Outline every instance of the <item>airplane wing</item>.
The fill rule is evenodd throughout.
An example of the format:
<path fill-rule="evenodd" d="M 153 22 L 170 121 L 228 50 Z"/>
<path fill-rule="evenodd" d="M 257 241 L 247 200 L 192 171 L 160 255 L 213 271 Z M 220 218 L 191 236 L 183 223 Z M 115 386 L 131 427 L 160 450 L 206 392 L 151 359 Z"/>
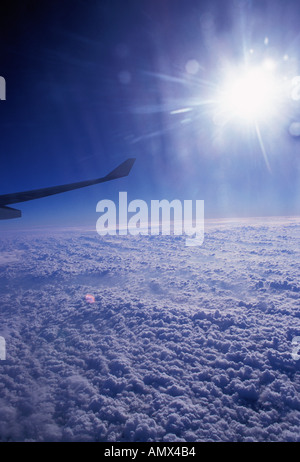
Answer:
<path fill-rule="evenodd" d="M 6 206 L 13 204 L 28 201 L 53 195 L 89 186 L 117 179 L 128 175 L 135 161 L 135 158 L 129 158 L 115 169 L 103 177 L 95 179 L 51 187 L 15 193 L 0 195 L 0 219 L 16 218 L 21 216 L 21 212 Z"/>

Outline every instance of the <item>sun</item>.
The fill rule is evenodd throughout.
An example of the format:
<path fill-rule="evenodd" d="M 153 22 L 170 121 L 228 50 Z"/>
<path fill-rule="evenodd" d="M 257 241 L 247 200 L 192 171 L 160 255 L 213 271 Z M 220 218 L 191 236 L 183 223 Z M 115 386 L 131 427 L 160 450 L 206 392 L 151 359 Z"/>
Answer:
<path fill-rule="evenodd" d="M 249 68 L 236 72 L 231 72 L 229 77 L 225 81 L 220 90 L 218 101 L 218 106 L 219 112 L 226 116 L 226 119 L 232 119 L 248 123 L 251 122 L 259 122 L 275 115 L 278 110 L 278 106 L 280 90 L 279 83 L 273 71 L 272 62 L 267 62 L 259 67 Z"/>

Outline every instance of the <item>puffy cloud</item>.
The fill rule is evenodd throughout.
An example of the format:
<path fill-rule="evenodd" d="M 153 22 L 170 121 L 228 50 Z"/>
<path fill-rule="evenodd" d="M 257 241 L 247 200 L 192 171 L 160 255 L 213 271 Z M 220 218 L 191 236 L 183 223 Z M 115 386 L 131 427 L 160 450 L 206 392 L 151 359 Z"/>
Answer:
<path fill-rule="evenodd" d="M 0 261 L 0 335 L 6 339 L 7 361 L 0 361 L 0 441 L 300 441 L 300 362 L 292 358 L 292 339 L 300 333 L 298 228 L 293 224 L 278 222 L 267 225 L 217 226 L 207 229 L 203 247 L 186 248 L 182 237 L 162 236 L 100 236 L 86 231 L 4 236 L 0 242 L 0 250 L 4 256 Z M 86 303 L 85 294 L 93 294 L 96 303 Z"/>

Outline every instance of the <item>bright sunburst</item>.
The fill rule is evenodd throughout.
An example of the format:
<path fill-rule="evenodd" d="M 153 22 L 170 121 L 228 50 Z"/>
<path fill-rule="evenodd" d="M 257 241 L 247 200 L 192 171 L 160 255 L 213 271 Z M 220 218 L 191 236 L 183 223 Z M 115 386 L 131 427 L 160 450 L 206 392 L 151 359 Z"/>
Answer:
<path fill-rule="evenodd" d="M 221 88 L 218 100 L 218 108 L 220 113 L 228 120 L 234 119 L 245 122 L 257 122 L 269 118 L 278 113 L 280 100 L 281 88 L 280 81 L 273 72 L 273 67 L 271 62 L 266 62 L 263 66 L 244 69 L 240 71 L 231 74 L 226 80 L 224 84 Z"/>

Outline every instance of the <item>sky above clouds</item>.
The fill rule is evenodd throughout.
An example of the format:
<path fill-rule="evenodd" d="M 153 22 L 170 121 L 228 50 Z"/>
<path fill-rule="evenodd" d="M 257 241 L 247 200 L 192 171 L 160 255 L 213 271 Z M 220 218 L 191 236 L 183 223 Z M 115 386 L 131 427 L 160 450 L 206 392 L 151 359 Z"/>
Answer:
<path fill-rule="evenodd" d="M 104 175 L 127 157 L 137 157 L 137 162 L 129 178 L 116 182 L 22 205 L 23 220 L 3 224 L 3 228 L 24 226 L 94 224 L 97 218 L 95 210 L 97 202 L 105 197 L 117 201 L 119 191 L 128 191 L 129 199 L 205 199 L 207 217 L 229 216 L 290 215 L 299 214 L 299 139 L 289 133 L 290 124 L 300 121 L 298 103 L 289 99 L 275 117 L 262 121 L 260 131 L 268 161 L 269 170 L 255 129 L 237 124 L 217 124 L 212 104 L 207 104 L 215 95 L 223 80 L 224 69 L 237 67 L 248 58 L 257 62 L 272 57 L 278 64 L 278 73 L 289 79 L 299 74 L 299 46 L 298 29 L 300 10 L 297 2 L 232 0 L 224 1 L 127 1 L 95 1 L 87 2 L 66 0 L 57 5 L 47 1 L 4 2 L 2 6 L 0 58 L 1 72 L 7 82 L 7 101 L 0 104 L 1 168 L 1 194 L 82 180 Z"/>

